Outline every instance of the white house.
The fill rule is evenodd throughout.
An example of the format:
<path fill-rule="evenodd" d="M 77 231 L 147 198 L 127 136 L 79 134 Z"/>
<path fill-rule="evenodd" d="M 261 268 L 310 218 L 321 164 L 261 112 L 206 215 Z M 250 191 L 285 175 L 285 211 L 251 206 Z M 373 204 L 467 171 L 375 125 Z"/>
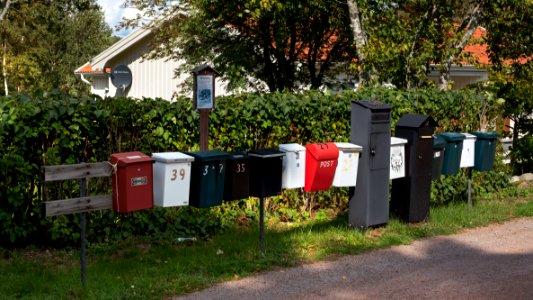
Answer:
<path fill-rule="evenodd" d="M 124 96 L 138 98 L 161 98 L 170 100 L 176 95 L 191 96 L 191 92 L 183 92 L 180 87 L 189 76 L 185 74 L 180 77 L 175 77 L 175 69 L 181 65 L 184 61 L 168 60 L 163 58 L 155 59 L 146 59 L 142 57 L 150 51 L 149 45 L 153 35 L 150 29 L 140 28 L 119 41 L 93 58 L 74 72 L 83 81 L 91 86 L 91 93 L 104 97 Z M 453 84 L 453 89 L 459 89 L 469 84 L 488 79 L 486 68 L 479 68 L 471 63 L 465 62 L 460 65 L 453 65 L 450 71 L 450 79 Z M 126 89 L 118 88 L 113 85 L 109 74 L 114 67 L 125 64 L 131 70 L 132 80 L 131 85 Z M 478 64 L 489 65 L 488 57 L 486 53 L 486 45 L 469 45 L 464 48 Z M 346 68 L 344 74 L 341 70 L 331 78 L 325 80 L 336 82 L 339 87 L 348 88 L 353 85 L 353 75 L 349 75 Z M 217 78 L 215 87 L 217 95 L 224 95 L 228 94 L 222 81 Z M 438 83 L 439 73 L 438 66 L 433 65 L 434 69 L 427 78 Z M 479 27 L 472 38 L 479 39 L 487 32 Z"/>
<path fill-rule="evenodd" d="M 183 75 L 180 77 L 175 77 L 175 69 L 180 66 L 183 62 L 174 60 L 168 60 L 163 58 L 155 59 L 146 59 L 142 57 L 150 51 L 149 47 L 150 41 L 153 35 L 150 29 L 141 28 L 128 35 L 99 54 L 82 66 L 75 70 L 75 75 L 79 76 L 81 80 L 91 86 L 91 93 L 104 97 L 124 96 L 138 98 L 146 97 L 149 98 L 161 98 L 170 100 L 176 95 L 191 95 L 191 92 L 182 92 L 179 86 L 187 79 L 188 75 Z M 130 86 L 124 89 L 113 85 L 109 74 L 113 68 L 120 65 L 126 65 L 131 71 L 132 80 Z M 222 95 L 227 94 L 221 80 L 216 80 L 216 95 Z"/>

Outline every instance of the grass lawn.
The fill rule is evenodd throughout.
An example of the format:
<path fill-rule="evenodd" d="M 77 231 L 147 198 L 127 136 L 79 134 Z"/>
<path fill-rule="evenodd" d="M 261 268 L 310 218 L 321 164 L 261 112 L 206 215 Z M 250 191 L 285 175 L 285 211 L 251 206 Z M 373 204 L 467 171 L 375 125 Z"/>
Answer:
<path fill-rule="evenodd" d="M 513 197 L 504 192 L 487 199 L 477 201 L 471 209 L 463 203 L 456 203 L 446 206 L 432 208 L 429 222 L 411 225 L 392 219 L 386 226 L 361 232 L 349 227 L 346 213 L 328 221 L 293 224 L 269 224 L 265 232 L 266 252 L 264 256 L 259 250 L 259 228 L 246 229 L 238 228 L 224 231 L 208 241 L 177 243 L 172 241 L 164 242 L 141 238 L 132 238 L 122 242 L 109 245 L 91 245 L 88 250 L 87 285 L 85 289 L 80 284 L 79 250 L 55 250 L 29 249 L 10 251 L 0 249 L 0 299 L 70 299 L 74 298 L 93 299 L 159 299 L 163 297 L 181 294 L 204 288 L 218 282 L 235 279 L 278 267 L 286 267 L 317 260 L 330 259 L 340 255 L 355 254 L 374 249 L 409 243 L 416 239 L 438 235 L 452 234 L 462 229 L 476 227 L 520 217 L 533 217 L 533 190 L 526 190 Z"/>

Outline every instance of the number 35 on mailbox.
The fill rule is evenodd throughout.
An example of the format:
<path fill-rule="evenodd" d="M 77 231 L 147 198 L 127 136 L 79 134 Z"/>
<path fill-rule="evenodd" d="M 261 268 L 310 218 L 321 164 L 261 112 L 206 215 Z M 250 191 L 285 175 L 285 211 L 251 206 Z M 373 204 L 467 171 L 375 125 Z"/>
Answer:
<path fill-rule="evenodd" d="M 324 190 L 331 188 L 338 162 L 339 152 L 338 148 L 332 141 L 327 143 L 311 144 L 306 145 L 306 169 L 304 190 L 310 192 Z"/>

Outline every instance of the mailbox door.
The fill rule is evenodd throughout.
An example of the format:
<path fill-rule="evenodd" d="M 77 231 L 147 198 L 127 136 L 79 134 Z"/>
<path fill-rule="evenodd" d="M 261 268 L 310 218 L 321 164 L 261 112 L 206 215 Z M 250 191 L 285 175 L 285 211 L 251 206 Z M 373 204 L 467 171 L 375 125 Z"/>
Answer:
<path fill-rule="evenodd" d="M 278 195 L 281 193 L 282 178 L 282 164 L 284 153 L 274 149 L 262 149 L 250 151 L 248 154 L 250 161 L 250 195 L 256 197 L 266 197 Z"/>
<path fill-rule="evenodd" d="M 463 146 L 461 154 L 460 165 L 461 168 L 466 167 L 473 167 L 474 165 L 475 153 L 475 137 L 471 137 L 469 134 L 466 139 L 463 142 Z"/>
<path fill-rule="evenodd" d="M 127 198 L 124 212 L 136 211 L 151 208 L 153 207 L 153 182 L 152 163 L 139 163 L 137 164 L 130 164 L 124 167 L 126 192 Z"/>
<path fill-rule="evenodd" d="M 414 159 L 416 159 L 416 163 L 415 170 L 416 174 L 413 174 L 413 176 L 431 176 L 432 170 L 432 163 L 434 154 L 433 149 L 433 138 L 431 135 L 427 139 L 425 135 L 420 137 L 417 141 L 417 145 L 415 147 L 416 154 L 415 157 L 411 156 Z"/>
<path fill-rule="evenodd" d="M 231 200 L 238 200 L 250 197 L 249 196 L 249 171 L 250 169 L 248 157 L 243 153 L 238 154 L 233 154 L 232 158 L 226 161 L 226 170 L 224 191 L 224 195 L 223 199 L 228 201 Z"/>
<path fill-rule="evenodd" d="M 390 140 L 390 136 L 389 132 L 380 132 L 376 133 L 371 133 L 370 140 L 370 147 L 369 151 L 370 155 L 370 170 L 385 169 L 389 168 L 390 160 L 390 147 L 388 142 L 386 141 Z"/>
<path fill-rule="evenodd" d="M 288 189 L 299 188 L 304 187 L 305 181 L 306 153 L 305 154 L 306 148 L 299 144 L 294 143 L 290 144 L 283 144 L 279 145 L 279 150 L 286 153 L 283 157 L 282 176 L 282 188 Z"/>

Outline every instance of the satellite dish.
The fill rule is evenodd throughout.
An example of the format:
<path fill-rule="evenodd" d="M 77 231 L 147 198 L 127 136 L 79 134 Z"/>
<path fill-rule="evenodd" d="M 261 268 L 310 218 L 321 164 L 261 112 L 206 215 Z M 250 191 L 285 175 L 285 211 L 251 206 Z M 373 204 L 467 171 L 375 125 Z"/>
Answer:
<path fill-rule="evenodd" d="M 111 70 L 111 81 L 112 83 L 115 87 L 120 88 L 124 91 L 131 85 L 132 81 L 132 73 L 128 66 L 124 65 L 119 65 L 117 66 Z"/>

